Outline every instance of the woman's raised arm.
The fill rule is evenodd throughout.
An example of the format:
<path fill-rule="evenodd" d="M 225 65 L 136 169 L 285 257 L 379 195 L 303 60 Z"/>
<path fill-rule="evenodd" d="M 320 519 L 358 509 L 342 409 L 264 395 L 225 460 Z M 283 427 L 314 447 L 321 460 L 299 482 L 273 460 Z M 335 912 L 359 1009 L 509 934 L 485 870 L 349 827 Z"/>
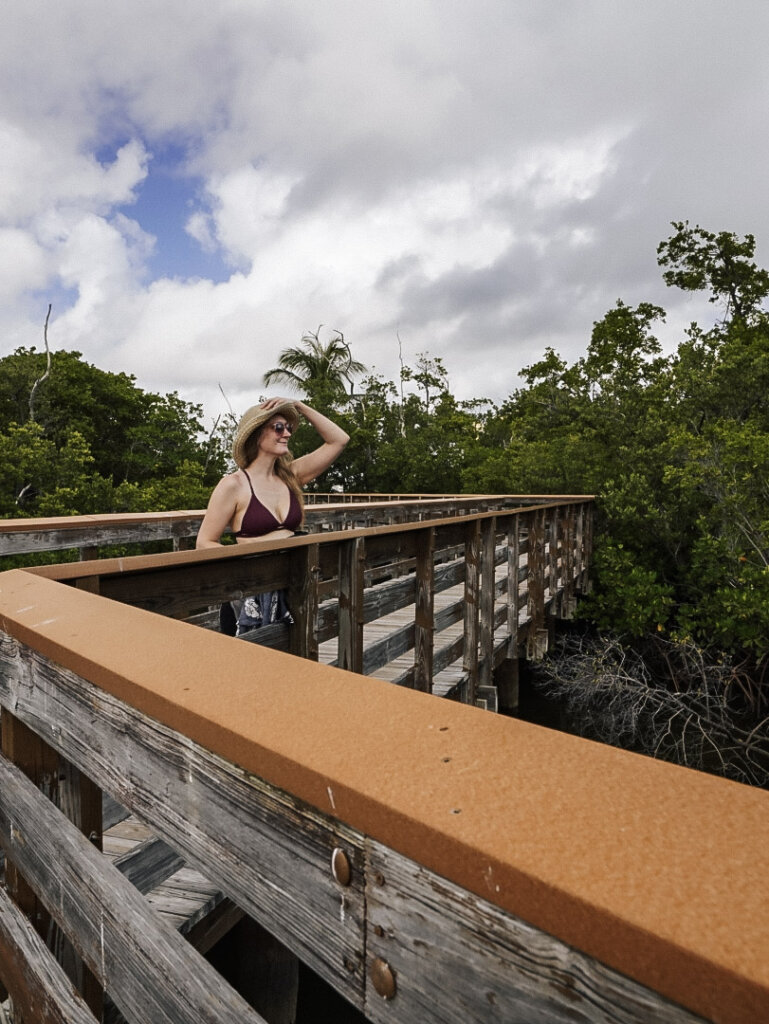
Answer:
<path fill-rule="evenodd" d="M 327 469 L 342 452 L 350 439 L 349 435 L 330 419 L 301 402 L 295 401 L 295 405 L 297 410 L 319 434 L 324 443 L 320 447 L 309 453 L 298 458 L 292 463 L 291 468 L 301 485 L 307 484 Z M 275 399 L 277 404 L 285 399 Z"/>

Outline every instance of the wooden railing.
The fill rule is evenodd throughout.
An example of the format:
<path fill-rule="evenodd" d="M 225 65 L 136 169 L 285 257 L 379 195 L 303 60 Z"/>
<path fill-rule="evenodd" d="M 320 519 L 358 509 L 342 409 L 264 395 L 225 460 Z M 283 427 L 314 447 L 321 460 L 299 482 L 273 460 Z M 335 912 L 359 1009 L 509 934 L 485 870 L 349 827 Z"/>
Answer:
<path fill-rule="evenodd" d="M 82 561 L 100 557 L 103 548 L 126 544 L 139 545 L 167 542 L 175 551 L 192 547 L 204 514 L 203 510 L 182 511 L 146 513 L 121 513 L 28 519 L 24 518 L 0 519 L 0 570 L 4 569 L 3 559 L 15 555 L 74 550 Z M 403 495 L 319 494 L 307 493 L 305 528 L 313 532 L 381 525 L 537 504 L 572 496 L 492 495 Z M 591 496 L 582 496 L 583 500 L 590 500 Z"/>
<path fill-rule="evenodd" d="M 106 989 L 109 1020 L 118 1012 L 128 1021 L 250 1022 L 263 1019 L 185 942 L 162 923 L 145 899 L 98 850 L 98 789 L 106 790 L 149 825 L 166 846 L 213 882 L 227 899 L 374 1021 L 671 1022 L 764 1020 L 769 1008 L 765 899 L 769 841 L 768 794 L 230 639 L 133 608 L 19 570 L 0 577 L 2 734 L 5 759 L 0 760 L 0 837 L 9 857 L 12 900 L 0 895 L 0 975 L 27 1021 L 87 1021 Z M 47 935 L 49 913 L 85 962 L 84 999 L 74 993 L 30 920 Z M 250 956 L 257 974 L 266 943 L 260 939 Z M 284 1013 L 296 990 L 284 977 Z"/>
<path fill-rule="evenodd" d="M 438 507 L 448 518 L 423 520 L 420 516 L 434 514 L 433 503 L 410 503 L 385 506 L 401 523 L 356 529 L 348 518 L 342 532 L 320 532 L 285 540 L 225 547 L 212 550 L 62 564 L 29 570 L 161 614 L 217 628 L 219 603 L 270 590 L 287 590 L 294 624 L 258 628 L 246 639 L 367 675 L 375 674 L 397 684 L 489 706 L 515 707 L 517 652 L 534 659 L 546 652 L 553 618 L 572 616 L 577 594 L 587 584 L 591 538 L 591 502 L 580 496 L 510 509 L 511 499 L 497 499 L 498 509 L 479 513 L 478 506 L 492 504 L 492 499 L 454 499 Z M 358 519 L 379 518 L 383 506 L 362 507 L 353 512 Z"/>
<path fill-rule="evenodd" d="M 568 614 L 590 563 L 590 503 L 581 498 L 229 548 L 70 564 L 0 573 L 0 697 L 3 757 L 0 761 L 0 839 L 9 860 L 8 896 L 0 889 L 0 975 L 24 1024 L 53 1021 L 210 1022 L 291 1019 L 298 958 L 371 1021 L 424 1022 L 753 1022 L 769 1018 L 766 881 L 769 870 L 769 794 L 469 707 L 485 683 L 502 685 L 517 655 L 542 651 L 551 615 Z M 229 596 L 286 586 L 297 621 L 286 639 L 295 656 L 197 628 L 188 621 Z M 219 895 L 183 941 L 143 895 L 182 862 L 205 877 Z M 104 792 L 153 831 L 141 849 L 116 865 L 100 852 Z M 232 925 L 249 951 L 251 1006 L 199 954 Z M 312 661 L 316 654 L 357 670 L 393 651 L 413 650 L 399 686 Z M 423 693 L 451 663 L 462 678 L 451 702 Z M 382 618 L 409 609 L 413 621 L 383 630 Z M 50 950 L 52 943 L 78 984 L 78 995 Z M 461 631 L 445 654 L 442 636 L 454 625 Z"/>

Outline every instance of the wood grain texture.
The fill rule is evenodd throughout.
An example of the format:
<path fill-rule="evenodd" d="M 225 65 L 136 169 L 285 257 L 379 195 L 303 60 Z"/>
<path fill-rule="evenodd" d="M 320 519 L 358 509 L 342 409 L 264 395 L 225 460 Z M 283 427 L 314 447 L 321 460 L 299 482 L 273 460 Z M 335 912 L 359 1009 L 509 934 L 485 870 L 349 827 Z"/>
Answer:
<path fill-rule="evenodd" d="M 139 892 L 147 894 L 184 866 L 184 859 L 157 837 L 150 837 L 125 854 L 114 859 L 113 864 L 131 883 Z"/>
<path fill-rule="evenodd" d="M 632 981 L 462 889 L 382 845 L 369 841 L 367 845 L 367 970 L 377 958 L 386 962 L 396 977 L 396 996 L 386 1002 L 368 984 L 365 1011 L 368 1019 L 379 1024 L 545 1024 L 702 1024 L 701 1019 Z"/>

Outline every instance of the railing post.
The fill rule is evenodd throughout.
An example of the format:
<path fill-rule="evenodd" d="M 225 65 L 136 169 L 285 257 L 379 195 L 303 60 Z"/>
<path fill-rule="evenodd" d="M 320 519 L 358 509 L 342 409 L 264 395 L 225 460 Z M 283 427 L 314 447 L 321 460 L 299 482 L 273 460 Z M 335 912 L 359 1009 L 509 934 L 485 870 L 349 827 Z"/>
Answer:
<path fill-rule="evenodd" d="M 562 539 L 562 581 L 563 593 L 561 611 L 562 617 L 571 618 L 574 613 L 575 603 L 574 567 L 575 525 L 575 514 L 574 505 L 569 505 L 565 511 Z"/>
<path fill-rule="evenodd" d="M 507 534 L 507 622 L 509 638 L 508 643 L 507 657 L 511 659 L 518 659 L 518 636 L 519 614 L 518 604 L 519 594 L 520 544 L 520 517 L 516 515 L 510 519 Z"/>
<path fill-rule="evenodd" d="M 342 542 L 339 547 L 338 663 L 339 667 L 357 673 L 363 673 L 363 605 L 365 558 L 365 538 L 359 537 L 352 540 Z"/>
<path fill-rule="evenodd" d="M 479 684 L 484 687 L 492 685 L 494 645 L 495 572 L 495 549 L 496 517 L 482 520 L 481 531 L 481 562 L 480 627 L 480 649 Z"/>
<path fill-rule="evenodd" d="M 416 540 L 416 587 L 415 610 L 414 688 L 427 693 L 432 693 L 434 625 L 434 564 L 435 530 L 431 527 L 418 533 Z"/>
<path fill-rule="evenodd" d="M 558 547 L 560 518 L 559 509 L 553 507 L 550 511 L 550 518 L 548 536 L 548 585 L 550 601 L 550 611 L 551 617 L 556 615 L 558 611 L 559 592 L 558 583 Z"/>
<path fill-rule="evenodd" d="M 493 677 L 494 683 L 497 688 L 499 711 L 514 713 L 519 705 L 519 683 L 518 618 L 519 614 L 518 600 L 520 550 L 520 517 L 516 515 L 507 519 L 506 543 L 507 547 L 507 623 L 508 635 L 506 656 L 494 671 Z"/>
<path fill-rule="evenodd" d="M 591 585 L 589 578 L 589 571 L 593 540 L 594 508 L 593 504 L 583 505 L 584 513 L 584 521 L 585 525 L 583 541 L 583 585 L 585 590 L 589 592 Z"/>
<path fill-rule="evenodd" d="M 290 552 L 290 569 L 289 606 L 294 622 L 289 631 L 291 654 L 311 660 L 318 660 L 317 620 L 318 600 L 319 548 L 318 544 L 307 544 Z"/>
<path fill-rule="evenodd" d="M 465 528 L 464 631 L 463 670 L 467 674 L 468 680 L 466 691 L 463 695 L 464 702 L 474 705 L 477 697 L 478 679 L 479 592 L 480 532 L 480 522 L 476 519 L 472 519 Z"/>
<path fill-rule="evenodd" d="M 527 636 L 527 655 L 530 660 L 540 660 L 547 650 L 548 632 L 545 628 L 544 614 L 545 572 L 545 510 L 536 510 L 529 516 L 528 559 L 528 616 L 530 620 Z"/>

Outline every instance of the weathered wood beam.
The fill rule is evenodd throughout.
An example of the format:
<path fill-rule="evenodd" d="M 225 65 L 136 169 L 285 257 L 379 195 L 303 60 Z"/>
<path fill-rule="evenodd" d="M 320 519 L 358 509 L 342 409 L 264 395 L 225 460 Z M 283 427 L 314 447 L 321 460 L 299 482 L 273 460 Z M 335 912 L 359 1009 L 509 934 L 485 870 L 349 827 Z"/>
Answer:
<path fill-rule="evenodd" d="M 16 767 L 4 758 L 0 759 L 0 836 L 30 883 L 129 1021 L 198 1021 L 213 1024 L 260 1022 L 264 1020 L 173 930 L 156 917 L 142 897 Z"/>
<path fill-rule="evenodd" d="M 131 884 L 142 894 L 146 894 L 164 882 L 185 864 L 184 859 L 159 838 L 151 837 L 128 852 L 114 859 L 112 863 Z"/>
<path fill-rule="evenodd" d="M 223 892 L 354 1004 L 361 1005 L 363 982 L 363 926 L 362 839 L 354 830 L 276 790 L 188 740 L 180 745 L 177 734 L 36 652 L 7 638 L 0 646 L 0 704 L 14 706 L 17 717 L 37 732 L 50 732 L 52 722 L 57 723 L 57 742 L 64 755 L 145 822 L 190 864 L 221 887 Z M 344 850 L 352 869 L 351 884 L 341 888 L 331 872 L 331 853 L 338 847 Z"/>
<path fill-rule="evenodd" d="M 25 915 L 15 905 L 0 886 L 0 975 L 13 999 L 16 1017 L 32 1024 L 94 1024 L 95 1019 L 86 1004 Z"/>
<path fill-rule="evenodd" d="M 395 630 L 380 640 L 365 647 L 363 653 L 363 674 L 368 675 L 413 648 L 415 643 L 415 626 L 412 622 Z"/>

